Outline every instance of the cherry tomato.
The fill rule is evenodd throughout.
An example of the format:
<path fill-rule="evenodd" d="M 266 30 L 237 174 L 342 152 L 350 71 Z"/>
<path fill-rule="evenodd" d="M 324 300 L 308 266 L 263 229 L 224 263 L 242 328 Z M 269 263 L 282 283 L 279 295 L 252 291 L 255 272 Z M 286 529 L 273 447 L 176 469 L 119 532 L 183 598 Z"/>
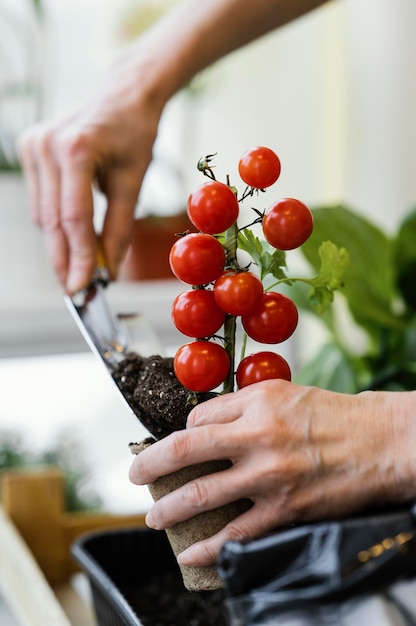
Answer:
<path fill-rule="evenodd" d="M 222 346 L 208 341 L 197 341 L 180 346 L 174 358 L 174 370 L 177 378 L 183 386 L 192 391 L 199 392 L 209 391 L 214 389 L 224 381 L 228 373 L 230 366 L 228 354 Z"/>
<path fill-rule="evenodd" d="M 270 351 L 263 351 L 248 356 L 243 359 L 238 366 L 236 374 L 236 378 L 237 384 L 240 389 L 249 385 L 268 379 L 283 379 L 289 381 L 291 380 L 291 371 L 287 362 L 282 356 Z"/>
<path fill-rule="evenodd" d="M 212 181 L 201 185 L 194 190 L 190 195 L 188 199 L 187 209 L 188 215 L 193 224 L 201 231 L 205 233 L 212 234 L 221 233 L 231 227 L 237 219 L 239 212 L 239 206 L 238 201 L 233 191 L 226 185 L 217 181 Z"/>
<path fill-rule="evenodd" d="M 308 239 L 312 232 L 313 228 L 313 217 L 309 208 L 304 204 L 298 200 L 291 198 L 284 198 L 273 204 L 267 211 L 263 219 L 262 226 L 265 239 L 274 247 L 281 250 L 291 250 L 300 246 Z"/>
<path fill-rule="evenodd" d="M 209 283 L 215 280 L 223 271 L 226 258 L 224 249 L 220 242 L 211 235 L 202 233 L 190 233 L 176 240 L 171 249 L 169 257 L 170 266 L 172 271 L 177 278 L 188 284 L 197 286 Z"/>
<path fill-rule="evenodd" d="M 266 147 L 259 146 L 250 149 L 244 153 L 239 162 L 238 168 L 241 179 L 249 186 L 258 189 L 263 189 L 270 186 L 276 182 L 280 175 L 281 169 L 281 164 L 279 159 L 275 152 Z"/>
<path fill-rule="evenodd" d="M 298 311 L 293 301 L 283 294 L 276 292 L 264 292 L 261 305 L 251 314 L 242 317 L 242 324 L 247 335 L 257 342 L 269 344 L 279 343 L 288 339 L 293 333 L 296 328 L 298 321 Z"/>
<path fill-rule="evenodd" d="M 171 315 L 176 328 L 185 335 L 196 338 L 203 338 L 208 337 L 216 333 L 223 324 L 226 316 L 225 312 L 216 304 L 213 292 L 203 289 L 197 289 L 179 294 L 175 299 L 172 305 Z"/>
<path fill-rule="evenodd" d="M 250 272 L 243 271 L 239 272 L 228 270 L 218 277 L 214 285 L 214 294 L 215 300 L 218 306 L 227 313 L 234 316 L 241 316 L 251 313 L 262 302 L 263 288 L 262 282 L 256 275 Z"/>

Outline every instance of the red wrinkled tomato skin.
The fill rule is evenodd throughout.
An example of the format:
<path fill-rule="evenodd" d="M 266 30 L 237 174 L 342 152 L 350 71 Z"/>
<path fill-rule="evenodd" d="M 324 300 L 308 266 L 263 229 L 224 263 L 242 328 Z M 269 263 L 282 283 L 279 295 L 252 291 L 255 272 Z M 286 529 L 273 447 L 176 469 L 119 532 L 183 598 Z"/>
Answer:
<path fill-rule="evenodd" d="M 264 236 L 268 243 L 275 248 L 282 250 L 291 250 L 300 247 L 309 237 L 313 230 L 313 215 L 309 208 L 304 204 L 298 200 L 291 198 L 284 198 L 273 204 L 267 211 L 263 218 L 262 227 Z"/>
<path fill-rule="evenodd" d="M 190 195 L 188 199 L 187 208 L 188 216 L 197 229 L 205 233 L 212 234 L 222 233 L 233 225 L 237 219 L 239 212 L 239 206 L 237 198 L 231 189 L 223 183 L 216 181 L 213 181 L 203 184 L 196 188 Z"/>
<path fill-rule="evenodd" d="M 172 272 L 178 279 L 188 284 L 197 286 L 207 284 L 215 280 L 223 271 L 226 258 L 224 249 L 220 242 L 211 235 L 203 233 L 190 233 L 176 240 L 171 249 L 169 257 L 169 261 Z"/>
<path fill-rule="evenodd" d="M 197 289 L 190 291 L 181 293 L 175 299 L 172 305 L 171 315 L 176 328 L 182 333 L 187 336 L 197 338 L 203 338 L 208 337 L 216 333 L 224 323 L 226 314 L 216 303 L 213 292 L 203 289 Z"/>
<path fill-rule="evenodd" d="M 179 348 L 174 358 L 174 371 L 177 378 L 182 385 L 191 391 L 200 392 L 204 392 L 212 390 L 219 386 L 226 378 L 230 367 L 229 356 L 223 347 L 212 342 L 204 341 L 196 341 L 184 345 Z"/>
<path fill-rule="evenodd" d="M 215 300 L 218 306 L 227 313 L 234 316 L 240 316 L 248 314 L 254 311 L 257 306 L 261 303 L 263 292 L 263 286 L 259 278 L 254 274 L 250 272 L 236 272 L 231 270 L 223 273 L 214 283 L 214 294 Z"/>
<path fill-rule="evenodd" d="M 240 363 L 237 369 L 236 376 L 236 380 L 237 384 L 240 389 L 255 383 L 270 379 L 283 379 L 291 382 L 291 372 L 289 364 L 282 356 L 270 351 L 263 351 L 245 357 Z"/>
<path fill-rule="evenodd" d="M 276 153 L 269 148 L 260 146 L 247 150 L 240 159 L 238 167 L 240 178 L 249 186 L 258 189 L 263 189 L 270 186 L 276 182 L 280 175 L 281 169 L 281 165 L 280 160 Z"/>
<path fill-rule="evenodd" d="M 245 331 L 249 337 L 260 343 L 273 344 L 280 343 L 288 339 L 292 335 L 296 328 L 298 321 L 298 312 L 296 306 L 292 300 L 283 294 L 276 292 L 264 292 L 261 305 L 250 315 L 242 316 L 242 324 Z"/>

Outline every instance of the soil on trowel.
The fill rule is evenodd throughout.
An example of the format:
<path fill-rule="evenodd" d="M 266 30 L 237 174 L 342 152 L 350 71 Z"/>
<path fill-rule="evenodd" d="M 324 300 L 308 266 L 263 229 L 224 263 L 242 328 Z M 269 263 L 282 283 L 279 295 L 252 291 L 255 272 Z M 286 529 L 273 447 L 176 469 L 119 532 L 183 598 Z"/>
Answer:
<path fill-rule="evenodd" d="M 177 430 L 185 429 L 187 416 L 195 405 L 215 396 L 215 393 L 194 393 L 182 386 L 175 375 L 173 365 L 173 358 L 168 358 L 157 355 L 146 357 L 142 357 L 135 353 L 131 353 L 117 367 L 113 374 L 114 379 L 138 419 L 156 439 L 160 439 Z"/>

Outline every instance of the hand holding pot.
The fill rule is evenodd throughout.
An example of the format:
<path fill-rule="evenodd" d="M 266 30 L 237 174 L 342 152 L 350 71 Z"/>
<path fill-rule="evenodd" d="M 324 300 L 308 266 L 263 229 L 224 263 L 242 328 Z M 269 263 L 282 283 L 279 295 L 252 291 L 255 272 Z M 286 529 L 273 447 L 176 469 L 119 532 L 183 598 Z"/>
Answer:
<path fill-rule="evenodd" d="M 280 526 L 299 522 L 343 516 L 376 503 L 405 501 L 416 496 L 416 464 L 413 460 L 412 443 L 416 437 L 416 424 L 414 417 L 415 392 L 368 392 L 351 396 L 274 380 L 255 384 L 237 392 L 218 397 L 196 407 L 189 416 L 186 430 L 176 432 L 156 443 L 134 459 L 130 473 L 131 481 L 137 484 L 149 484 L 159 477 L 197 463 L 217 459 L 229 459 L 233 463 L 229 469 L 196 479 L 163 497 L 149 511 L 146 521 L 150 527 L 165 529 L 196 514 L 242 498 L 250 498 L 254 503 L 253 507 L 231 522 L 219 533 L 188 548 L 179 558 L 182 565 L 202 566 L 214 563 L 224 541 L 254 538 Z"/>

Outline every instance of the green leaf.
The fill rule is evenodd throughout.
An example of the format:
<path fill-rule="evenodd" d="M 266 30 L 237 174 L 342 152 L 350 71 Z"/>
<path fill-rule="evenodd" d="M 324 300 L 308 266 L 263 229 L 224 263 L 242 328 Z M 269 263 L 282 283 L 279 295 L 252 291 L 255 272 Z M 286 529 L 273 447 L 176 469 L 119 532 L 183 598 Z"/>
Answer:
<path fill-rule="evenodd" d="M 373 336 L 378 333 L 380 327 L 398 328 L 403 326 L 403 322 L 395 311 L 398 295 L 395 285 L 393 265 L 393 243 L 384 232 L 366 219 L 345 207 L 337 207 L 313 209 L 314 229 L 310 238 L 306 241 L 301 250 L 306 258 L 318 272 L 320 265 L 318 249 L 320 241 L 331 240 L 339 249 L 346 248 L 350 256 L 350 262 L 345 272 L 343 292 L 351 312 L 357 323 L 367 329 Z"/>
<path fill-rule="evenodd" d="M 346 355 L 338 345 L 330 343 L 323 346 L 314 358 L 305 365 L 299 372 L 294 374 L 294 382 L 303 385 L 321 387 L 319 388 L 345 393 L 356 393 L 357 389 L 357 384 L 354 367 Z"/>
<path fill-rule="evenodd" d="M 338 248 L 332 241 L 325 241 L 320 246 L 318 250 L 321 264 L 317 275 L 309 281 L 312 287 L 309 297 L 313 308 L 321 316 L 332 302 L 334 297 L 333 292 L 343 287 L 345 271 L 349 263 L 349 255 L 345 248 Z"/>
<path fill-rule="evenodd" d="M 414 209 L 405 217 L 400 226 L 394 244 L 394 257 L 396 277 L 396 282 L 406 304 L 412 311 L 416 311 L 416 248 L 415 244 L 416 240 L 416 209 Z"/>
<path fill-rule="evenodd" d="M 266 276 L 270 274 L 279 280 L 286 277 L 285 271 L 282 268 L 286 266 L 286 257 L 283 251 L 274 249 L 266 242 L 257 237 L 248 229 L 244 229 L 238 233 L 238 248 L 248 253 L 254 262 L 258 267 L 261 280 Z"/>
<path fill-rule="evenodd" d="M 394 258 L 396 266 L 399 268 L 406 266 L 410 262 L 416 260 L 416 248 L 415 244 L 416 240 L 416 209 L 412 209 L 405 217 L 401 223 L 398 230 L 397 235 L 394 241 Z"/>

